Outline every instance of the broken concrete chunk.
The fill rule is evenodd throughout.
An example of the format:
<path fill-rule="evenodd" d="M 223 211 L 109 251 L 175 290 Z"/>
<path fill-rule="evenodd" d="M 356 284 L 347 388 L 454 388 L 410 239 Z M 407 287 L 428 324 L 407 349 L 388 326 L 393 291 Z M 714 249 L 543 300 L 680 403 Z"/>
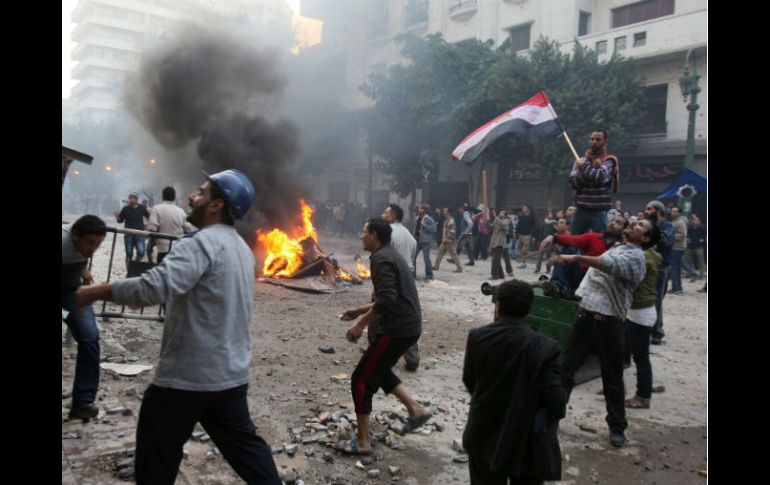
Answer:
<path fill-rule="evenodd" d="M 469 461 L 469 457 L 466 455 L 458 455 L 453 458 L 453 461 L 457 463 L 466 463 Z"/>
<path fill-rule="evenodd" d="M 393 466 L 389 466 L 388 469 L 391 476 L 395 476 L 399 475 L 401 471 L 399 467 Z"/>
<path fill-rule="evenodd" d="M 462 440 L 460 439 L 454 439 L 453 442 L 452 447 L 455 451 L 463 453 L 465 451 L 462 444 Z"/>
<path fill-rule="evenodd" d="M 368 470 L 367 474 L 369 478 L 375 479 L 379 479 L 381 473 L 379 469 L 370 469 L 372 470 Z"/>
<path fill-rule="evenodd" d="M 296 453 L 298 446 L 297 444 L 287 444 L 286 443 L 285 448 L 286 453 L 290 456 L 292 456 Z"/>
<path fill-rule="evenodd" d="M 323 352 L 322 353 L 332 354 L 336 353 L 335 352 L 334 348 L 328 345 L 323 345 L 319 346 L 319 351 Z"/>

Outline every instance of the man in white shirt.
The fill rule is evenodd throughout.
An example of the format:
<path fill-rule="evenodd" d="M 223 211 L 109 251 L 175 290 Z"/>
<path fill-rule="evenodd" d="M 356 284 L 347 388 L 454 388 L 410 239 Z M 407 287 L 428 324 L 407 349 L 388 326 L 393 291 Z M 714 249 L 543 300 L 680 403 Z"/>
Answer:
<path fill-rule="evenodd" d="M 416 257 L 417 247 L 417 241 L 407 228 L 402 224 L 403 214 L 403 209 L 395 203 L 391 203 L 385 209 L 382 216 L 390 225 L 392 230 L 391 239 L 391 245 L 395 248 L 396 252 L 404 258 L 409 268 L 412 272 L 412 276 L 416 277 L 415 269 L 413 264 Z M 406 369 L 410 371 L 414 371 L 418 368 L 420 358 L 418 344 L 414 343 L 404 354 L 404 358 L 406 362 Z M 368 334 L 371 342 L 376 334 L 377 322 L 369 325 Z"/>
<path fill-rule="evenodd" d="M 179 236 L 196 231 L 195 227 L 187 221 L 187 216 L 183 209 L 175 205 L 175 188 L 168 186 L 163 189 L 162 194 L 163 201 L 159 204 L 153 207 L 148 222 L 145 226 L 145 230 Z M 170 250 L 172 242 L 167 239 L 158 238 L 155 244 L 158 252 L 157 261 L 158 265 L 163 260 Z"/>

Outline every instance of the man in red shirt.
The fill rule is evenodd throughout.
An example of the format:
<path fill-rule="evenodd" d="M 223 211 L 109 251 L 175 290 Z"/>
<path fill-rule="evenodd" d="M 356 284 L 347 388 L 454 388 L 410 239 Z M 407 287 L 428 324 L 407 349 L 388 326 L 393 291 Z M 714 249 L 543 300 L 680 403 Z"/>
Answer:
<path fill-rule="evenodd" d="M 620 241 L 624 230 L 628 225 L 628 221 L 623 216 L 618 216 L 609 223 L 604 233 L 592 232 L 576 235 L 562 235 L 556 234 L 545 238 L 541 244 L 540 251 L 546 250 L 554 243 L 564 247 L 562 254 L 576 254 L 579 249 L 582 255 L 591 256 L 598 256 Z M 555 298 L 561 298 L 574 299 L 574 293 L 589 267 L 584 264 L 570 263 L 565 265 L 559 264 L 554 268 L 551 280 L 543 286 L 544 293 Z"/>

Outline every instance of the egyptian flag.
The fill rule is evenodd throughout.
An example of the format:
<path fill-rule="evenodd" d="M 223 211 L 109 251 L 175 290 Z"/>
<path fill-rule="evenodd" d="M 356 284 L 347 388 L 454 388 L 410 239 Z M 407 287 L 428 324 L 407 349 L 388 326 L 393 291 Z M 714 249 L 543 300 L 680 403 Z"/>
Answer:
<path fill-rule="evenodd" d="M 531 144 L 539 138 L 562 133 L 556 114 L 546 96 L 545 92 L 541 91 L 524 103 L 504 113 L 477 129 L 465 138 L 452 152 L 452 158 L 470 164 L 492 143 L 505 134 L 516 134 L 525 136 Z"/>

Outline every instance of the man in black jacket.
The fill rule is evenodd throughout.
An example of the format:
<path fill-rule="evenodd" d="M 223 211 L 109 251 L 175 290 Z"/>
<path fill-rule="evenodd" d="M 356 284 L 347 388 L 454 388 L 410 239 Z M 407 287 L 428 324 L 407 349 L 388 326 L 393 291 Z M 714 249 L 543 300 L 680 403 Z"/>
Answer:
<path fill-rule="evenodd" d="M 360 236 L 365 250 L 371 252 L 370 263 L 374 293 L 374 302 L 360 307 L 346 310 L 341 316 L 341 320 L 351 320 L 364 315 L 346 331 L 346 338 L 351 342 L 357 342 L 366 326 L 378 319 L 375 337 L 361 358 L 351 378 L 351 389 L 357 421 L 356 437 L 350 440 L 340 440 L 333 448 L 349 454 L 369 454 L 371 450 L 371 437 L 369 431 L 370 414 L 372 410 L 372 397 L 381 388 L 387 394 L 394 394 L 407 409 L 409 416 L 401 432 L 409 433 L 424 425 L 431 417 L 431 413 L 415 400 L 391 369 L 405 351 L 417 342 L 422 331 L 422 319 L 420 303 L 412 272 L 404 259 L 390 243 L 392 231 L 390 224 L 382 218 L 373 218 L 366 222 Z"/>
<path fill-rule="evenodd" d="M 561 457 L 557 434 L 559 420 L 565 416 L 567 395 L 561 384 L 558 357 L 561 349 L 556 341 L 534 331 L 524 318 L 528 313 L 534 298 L 532 286 L 520 280 L 511 280 L 501 284 L 496 291 L 495 322 L 469 331 L 462 379 L 471 394 L 471 402 L 466 428 L 463 435 L 463 447 L 468 450 L 471 484 L 497 484 L 542 484 L 544 480 L 561 480 Z"/>

